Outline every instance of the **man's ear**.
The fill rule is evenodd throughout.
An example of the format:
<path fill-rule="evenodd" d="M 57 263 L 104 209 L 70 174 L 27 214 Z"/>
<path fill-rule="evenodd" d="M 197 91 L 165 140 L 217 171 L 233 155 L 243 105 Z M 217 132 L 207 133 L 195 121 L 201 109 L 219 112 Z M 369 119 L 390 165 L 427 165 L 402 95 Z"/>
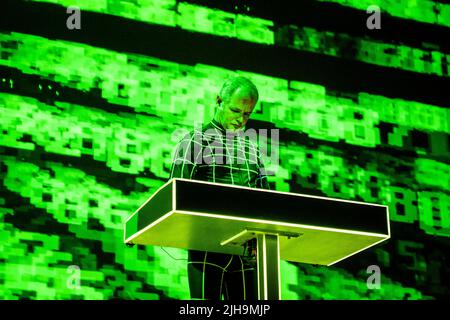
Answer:
<path fill-rule="evenodd" d="M 223 102 L 220 96 L 218 95 L 217 94 L 216 100 L 218 107 L 218 109 L 223 109 L 222 102 L 223 104 Z"/>

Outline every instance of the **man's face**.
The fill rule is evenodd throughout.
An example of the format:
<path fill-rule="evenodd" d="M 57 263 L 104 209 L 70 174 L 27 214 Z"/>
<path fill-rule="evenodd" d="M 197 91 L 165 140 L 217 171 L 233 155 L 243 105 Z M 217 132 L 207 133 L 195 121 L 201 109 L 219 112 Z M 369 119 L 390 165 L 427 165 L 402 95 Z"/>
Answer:
<path fill-rule="evenodd" d="M 227 130 L 234 131 L 242 130 L 246 124 L 254 108 L 256 103 L 255 99 L 251 97 L 247 90 L 240 88 L 238 88 L 233 94 L 229 101 L 223 101 L 218 96 L 218 101 L 222 101 L 222 106 L 221 121 L 222 126 Z"/>

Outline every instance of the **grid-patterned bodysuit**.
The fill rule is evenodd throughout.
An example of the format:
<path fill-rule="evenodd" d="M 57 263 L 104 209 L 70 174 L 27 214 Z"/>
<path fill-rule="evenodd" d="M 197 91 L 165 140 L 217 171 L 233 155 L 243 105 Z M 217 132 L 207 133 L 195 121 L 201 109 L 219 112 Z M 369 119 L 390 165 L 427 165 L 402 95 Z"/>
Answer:
<path fill-rule="evenodd" d="M 181 140 L 177 147 L 171 169 L 170 178 L 182 178 L 244 186 L 255 188 L 270 189 L 261 159 L 260 151 L 253 141 L 241 133 L 235 134 L 227 134 L 224 128 L 217 121 L 213 120 L 199 130 L 193 130 Z"/>
<path fill-rule="evenodd" d="M 261 159 L 260 151 L 254 142 L 241 132 L 229 134 L 217 121 L 213 120 L 200 129 L 193 130 L 182 139 L 176 149 L 169 178 L 182 178 L 244 186 L 254 188 L 270 189 Z M 226 299 L 257 300 L 255 261 L 255 255 L 241 256 L 189 250 L 188 261 L 188 275 L 191 299 L 219 299 L 223 295 Z"/>

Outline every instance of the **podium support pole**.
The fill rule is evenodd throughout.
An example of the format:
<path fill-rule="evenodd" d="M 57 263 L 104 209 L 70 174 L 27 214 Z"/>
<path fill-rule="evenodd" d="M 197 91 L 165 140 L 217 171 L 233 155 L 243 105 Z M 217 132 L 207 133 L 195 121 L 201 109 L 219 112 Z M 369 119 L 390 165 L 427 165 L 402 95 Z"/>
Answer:
<path fill-rule="evenodd" d="M 257 245 L 257 262 L 258 300 L 281 300 L 280 267 L 280 259 L 279 236 L 278 234 L 270 234 L 262 233 L 256 235 Z"/>

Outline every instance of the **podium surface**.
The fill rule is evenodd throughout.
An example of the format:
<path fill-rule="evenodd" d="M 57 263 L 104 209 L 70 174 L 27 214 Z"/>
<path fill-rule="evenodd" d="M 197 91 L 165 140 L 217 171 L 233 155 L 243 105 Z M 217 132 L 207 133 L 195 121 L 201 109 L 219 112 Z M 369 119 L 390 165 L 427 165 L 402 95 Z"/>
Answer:
<path fill-rule="evenodd" d="M 126 221 L 124 239 L 125 243 L 162 246 L 241 255 L 243 251 L 242 243 L 256 234 L 268 234 L 277 235 L 279 258 L 283 260 L 329 266 L 390 238 L 389 217 L 388 206 L 308 195 L 242 187 L 238 186 L 175 178 L 170 180 L 162 186 Z"/>

